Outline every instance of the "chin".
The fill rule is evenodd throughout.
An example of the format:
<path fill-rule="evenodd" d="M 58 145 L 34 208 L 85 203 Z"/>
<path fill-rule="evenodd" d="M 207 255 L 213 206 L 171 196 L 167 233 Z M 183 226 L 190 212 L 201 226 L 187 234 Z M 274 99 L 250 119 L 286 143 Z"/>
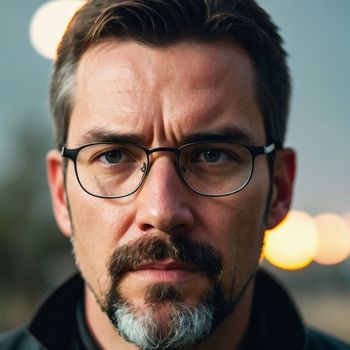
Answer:
<path fill-rule="evenodd" d="M 112 289 L 108 296 L 105 309 L 110 320 L 118 333 L 126 340 L 143 349 L 182 349 L 199 343 L 209 335 L 226 317 L 233 309 L 233 305 L 228 304 L 223 296 L 222 287 L 219 283 L 212 284 L 209 291 L 203 292 L 200 297 L 187 296 L 186 289 L 181 284 L 167 283 L 157 283 L 148 287 L 144 295 L 143 303 L 140 304 L 120 293 L 118 288 Z"/>

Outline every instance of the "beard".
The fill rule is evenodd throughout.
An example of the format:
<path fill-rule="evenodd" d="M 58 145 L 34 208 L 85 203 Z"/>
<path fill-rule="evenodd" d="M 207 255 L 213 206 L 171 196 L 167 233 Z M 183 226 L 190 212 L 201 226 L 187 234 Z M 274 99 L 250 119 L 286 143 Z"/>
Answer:
<path fill-rule="evenodd" d="M 204 339 L 214 329 L 214 314 L 217 314 L 213 303 L 200 303 L 194 307 L 173 298 L 177 294 L 176 287 L 170 286 L 153 286 L 150 293 L 161 294 L 164 298 L 160 305 L 158 301 L 153 304 L 147 303 L 146 307 L 141 308 L 136 308 L 126 301 L 121 298 L 113 298 L 110 302 L 107 313 L 113 324 L 123 338 L 143 349 L 181 349 L 186 348 L 199 342 Z M 167 295 L 171 296 L 168 301 L 164 301 Z"/>
<path fill-rule="evenodd" d="M 167 350 L 184 349 L 201 342 L 232 312 L 253 278 L 253 273 L 235 296 L 225 299 L 223 286 L 221 282 L 222 268 L 222 260 L 219 253 L 209 244 L 195 242 L 186 237 L 173 237 L 166 241 L 156 238 L 143 238 L 116 249 L 109 261 L 108 268 L 110 279 L 110 286 L 103 300 L 96 297 L 102 310 L 106 313 L 118 333 L 127 341 L 136 345 L 141 349 L 149 350 L 162 349 Z M 141 263 L 164 260 L 169 258 L 181 263 L 190 263 L 205 272 L 210 282 L 209 286 L 194 306 L 185 302 L 185 292 L 180 283 L 165 282 L 149 284 L 145 289 L 144 305 L 138 306 L 121 293 L 120 282 L 125 273 L 135 270 Z M 237 290 L 233 280 L 231 290 Z"/>

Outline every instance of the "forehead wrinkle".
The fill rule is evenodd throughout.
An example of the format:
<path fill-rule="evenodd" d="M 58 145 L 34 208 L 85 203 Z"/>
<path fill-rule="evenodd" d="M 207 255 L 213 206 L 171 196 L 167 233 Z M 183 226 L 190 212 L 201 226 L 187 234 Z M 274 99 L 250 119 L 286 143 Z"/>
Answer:
<path fill-rule="evenodd" d="M 207 118 L 219 117 L 229 113 L 233 119 L 236 115 L 241 118 L 242 114 L 248 115 L 244 110 L 250 110 L 252 106 L 251 100 L 242 92 L 238 92 L 233 88 L 222 89 L 214 88 L 195 88 L 197 89 L 178 90 L 176 95 L 168 93 L 164 99 L 164 112 L 172 121 L 182 118 L 185 123 L 188 121 L 192 122 L 199 118 L 205 123 Z M 193 91 L 193 94 L 188 92 Z"/>
<path fill-rule="evenodd" d="M 96 94 L 102 95 L 125 94 L 131 94 L 140 92 L 146 94 L 155 92 L 147 88 L 146 80 L 137 71 L 137 67 L 129 62 L 121 62 L 116 59 L 113 59 L 113 51 L 105 45 L 98 45 L 85 53 L 80 62 L 78 68 L 78 80 L 77 89 L 81 89 L 85 93 L 91 94 L 92 98 Z M 94 87 L 99 83 L 99 91 Z"/>
<path fill-rule="evenodd" d="M 247 80 L 252 80 L 252 69 L 245 69 L 250 66 L 249 56 L 237 45 L 228 47 L 240 56 L 245 55 L 243 64 L 234 54 L 233 61 L 231 65 L 232 54 L 227 53 L 217 59 L 217 45 L 213 46 L 200 44 L 198 52 L 188 45 L 181 53 L 183 63 L 179 62 L 178 55 L 170 56 L 168 50 L 178 51 L 180 44 L 167 48 L 155 48 L 143 47 L 135 43 L 129 43 L 121 44 L 113 42 L 105 46 L 98 46 L 94 48 L 96 52 L 91 51 L 84 54 L 91 57 L 86 57 L 80 68 L 90 64 L 89 70 L 85 71 L 86 90 L 93 98 L 95 94 L 99 94 L 104 116 L 112 123 L 114 116 L 117 122 L 134 123 L 137 128 L 142 127 L 151 137 L 174 141 L 187 131 L 189 126 L 204 124 L 213 120 L 212 115 L 221 115 L 225 113 L 222 101 L 228 99 L 231 106 L 238 105 L 242 109 L 242 105 L 251 102 L 249 95 L 254 93 L 250 87 L 253 83 L 247 85 Z M 105 79 L 104 84 L 97 92 L 90 78 L 93 74 L 96 79 Z M 123 94 L 123 104 L 117 102 Z M 237 111 L 244 115 L 245 108 Z M 146 121 L 153 117 L 152 125 Z M 127 63 L 121 61 L 118 57 L 125 58 Z M 87 103 L 91 106 L 91 100 L 87 99 Z M 107 52 L 107 57 L 100 55 Z M 137 60 L 142 55 L 142 61 Z M 102 76 L 97 74 L 102 70 Z M 101 62 L 108 63 L 107 67 Z M 135 51 L 135 46 L 140 51 Z M 197 100 L 193 102 L 195 95 Z"/>
<path fill-rule="evenodd" d="M 93 100 L 98 98 L 100 107 L 107 113 L 115 113 L 119 114 L 121 112 L 136 115 L 146 112 L 147 109 L 153 110 L 157 101 L 160 97 L 160 93 L 156 90 L 149 87 L 149 80 L 139 73 L 140 68 L 127 58 L 127 63 L 118 61 L 113 59 L 115 55 L 115 42 L 113 46 L 99 45 L 87 52 L 83 57 L 81 62 L 79 74 L 80 82 L 79 87 L 81 92 L 87 96 L 86 100 L 89 105 L 93 107 Z M 118 51 L 123 49 L 123 45 L 118 45 Z M 99 89 L 94 88 L 100 81 Z M 99 59 L 102 54 L 102 60 Z"/>
<path fill-rule="evenodd" d="M 243 63 L 236 59 L 229 53 L 218 57 L 216 48 L 209 44 L 190 43 L 193 47 L 189 50 L 185 43 L 180 43 L 164 48 L 157 48 L 143 47 L 138 44 L 133 42 L 119 43 L 114 41 L 110 41 L 93 47 L 85 53 L 80 63 L 81 68 L 87 65 L 91 70 L 91 74 L 93 69 L 100 69 L 100 56 L 104 54 L 103 58 L 108 65 L 106 69 L 108 78 L 114 73 L 118 79 L 123 91 L 128 90 L 128 86 L 136 81 L 141 79 L 142 91 L 146 91 L 144 86 L 149 86 L 149 90 L 154 92 L 161 91 L 160 85 L 167 87 L 171 85 L 173 89 L 180 81 L 182 89 L 202 89 L 205 82 L 204 88 L 209 87 L 215 87 L 218 83 L 222 83 L 222 78 L 227 79 L 226 68 L 226 63 L 232 61 L 233 66 L 240 65 L 241 69 L 247 68 L 247 65 L 251 65 L 249 57 L 240 46 L 232 42 L 223 44 L 232 51 L 233 49 L 238 56 L 245 55 L 246 61 Z M 178 71 L 179 62 L 177 58 L 171 56 L 171 52 L 179 49 L 183 49 L 183 60 L 186 64 L 185 69 Z M 144 53 L 142 63 L 138 59 L 140 53 L 141 49 Z M 198 47 L 199 51 L 194 56 L 193 52 L 193 48 Z M 205 71 L 206 80 L 203 82 L 203 71 Z M 133 85 L 132 89 L 138 91 L 137 86 Z M 218 60 L 222 63 L 220 64 L 212 64 Z M 184 81 L 190 86 L 183 86 Z M 119 57 L 123 57 L 124 61 L 121 61 Z M 183 80 L 183 77 L 190 78 Z M 87 78 L 90 79 L 90 73 Z"/>
<path fill-rule="evenodd" d="M 245 60 L 237 60 L 234 55 L 227 53 L 218 57 L 216 48 L 207 44 L 203 50 L 203 44 L 199 45 L 200 51 L 195 53 L 187 47 L 183 50 L 184 60 L 186 64 L 185 69 L 178 69 L 179 62 L 176 56 L 169 55 L 169 51 L 176 51 L 181 44 L 177 44 L 167 48 L 154 48 L 142 47 L 135 43 L 119 43 L 111 42 L 98 45 L 83 55 L 79 68 L 87 71 L 83 84 L 86 90 L 96 93 L 90 78 L 96 69 L 100 73 L 98 77 L 108 83 L 107 92 L 104 88 L 102 93 L 139 92 L 157 97 L 164 94 L 163 90 L 180 91 L 199 91 L 224 85 L 228 87 L 238 85 L 243 86 L 247 84 L 240 84 L 244 77 L 235 69 L 235 77 L 228 73 L 238 65 L 240 69 L 246 72 L 252 67 L 249 57 L 239 45 L 225 44 L 230 50 L 234 49 L 236 55 L 240 56 L 244 55 Z M 142 62 L 136 61 L 140 54 L 135 55 L 135 47 L 139 50 L 144 50 L 145 54 Z M 107 65 L 101 65 L 100 56 L 106 53 L 103 58 Z M 227 62 L 231 63 L 230 68 L 227 73 Z M 219 59 L 222 64 L 212 64 Z M 125 61 L 117 60 L 122 56 Z M 204 70 L 206 74 L 202 75 Z"/>

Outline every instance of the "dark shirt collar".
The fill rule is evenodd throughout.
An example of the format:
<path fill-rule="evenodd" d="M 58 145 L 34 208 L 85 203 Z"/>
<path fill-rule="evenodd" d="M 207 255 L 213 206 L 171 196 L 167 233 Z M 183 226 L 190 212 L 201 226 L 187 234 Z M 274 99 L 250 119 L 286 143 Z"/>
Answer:
<path fill-rule="evenodd" d="M 77 325 L 75 335 L 73 339 L 72 339 L 74 346 L 71 347 L 72 350 L 97 350 L 99 349 L 94 339 L 89 330 L 86 320 L 85 313 L 84 301 L 82 298 L 78 303 L 76 310 L 76 317 Z"/>
<path fill-rule="evenodd" d="M 290 297 L 287 293 L 267 272 L 260 270 L 256 279 L 250 325 L 240 350 L 300 350 L 304 349 L 305 341 L 305 329 L 297 310 L 293 304 Z"/>
<path fill-rule="evenodd" d="M 70 340 L 74 332 L 76 321 L 76 309 L 78 301 L 83 298 L 84 292 L 84 282 L 78 273 L 68 280 L 61 286 L 51 294 L 41 306 L 37 312 L 29 326 L 29 332 L 46 348 L 50 350 L 56 350 L 69 349 Z"/>

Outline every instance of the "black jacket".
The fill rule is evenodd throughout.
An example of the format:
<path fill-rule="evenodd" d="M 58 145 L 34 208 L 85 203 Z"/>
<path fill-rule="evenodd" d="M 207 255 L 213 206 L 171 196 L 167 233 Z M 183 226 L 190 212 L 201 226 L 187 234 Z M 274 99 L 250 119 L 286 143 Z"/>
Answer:
<path fill-rule="evenodd" d="M 263 271 L 259 271 L 257 276 L 250 328 L 241 348 L 249 350 L 350 350 L 350 346 L 337 339 L 318 331 L 309 328 L 304 325 L 290 299 L 281 286 Z M 72 340 L 75 336 L 77 319 L 76 315 L 77 305 L 83 298 L 84 283 L 80 276 L 76 275 L 54 292 L 40 308 L 33 320 L 27 327 L 23 327 L 0 336 L 0 350 L 72 350 Z"/>

